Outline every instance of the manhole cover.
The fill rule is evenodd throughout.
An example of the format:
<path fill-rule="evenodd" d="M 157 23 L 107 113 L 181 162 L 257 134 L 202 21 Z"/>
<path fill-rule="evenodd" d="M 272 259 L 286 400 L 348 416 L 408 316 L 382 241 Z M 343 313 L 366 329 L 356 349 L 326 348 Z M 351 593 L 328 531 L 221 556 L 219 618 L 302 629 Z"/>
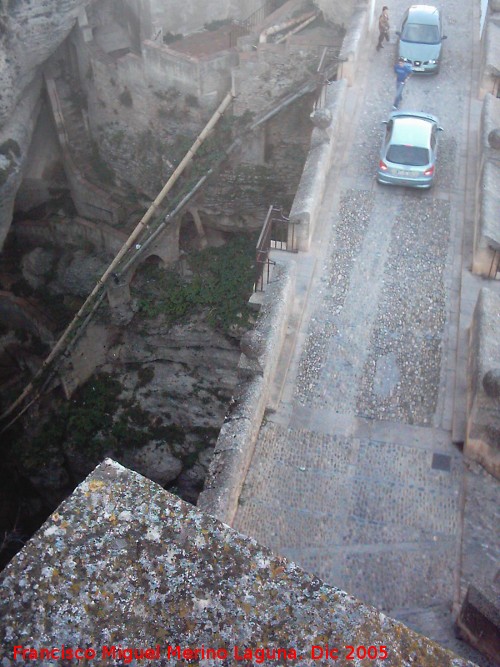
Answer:
<path fill-rule="evenodd" d="M 451 456 L 435 453 L 434 452 L 432 460 L 432 469 L 446 471 L 450 472 L 451 464 Z"/>

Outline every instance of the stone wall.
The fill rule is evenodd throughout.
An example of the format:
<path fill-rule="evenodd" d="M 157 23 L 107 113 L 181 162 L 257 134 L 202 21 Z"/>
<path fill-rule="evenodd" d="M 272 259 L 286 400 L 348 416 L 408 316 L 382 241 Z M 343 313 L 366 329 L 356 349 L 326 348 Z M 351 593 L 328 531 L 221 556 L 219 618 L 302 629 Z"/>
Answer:
<path fill-rule="evenodd" d="M 498 296 L 484 287 L 480 292 L 474 312 L 470 333 L 467 404 L 467 431 L 464 451 L 467 456 L 483 465 L 491 474 L 500 480 L 500 300 Z"/>
<path fill-rule="evenodd" d="M 198 499 L 198 507 L 230 525 L 235 515 L 243 482 L 252 457 L 282 345 L 292 304 L 292 297 L 295 278 L 295 267 L 282 267 L 278 265 L 273 276 L 273 284 L 268 287 L 256 327 L 243 337 L 241 344 L 243 350 L 239 365 L 241 380 L 235 394 L 234 401 L 222 426 L 203 490 Z"/>
<path fill-rule="evenodd" d="M 61 247 L 72 246 L 83 248 L 92 247 L 97 254 L 114 257 L 128 238 L 128 234 L 103 223 L 97 223 L 78 217 L 71 219 L 61 219 L 54 217 L 41 222 L 28 220 L 16 223 L 14 230 L 20 247 L 36 245 Z"/>
<path fill-rule="evenodd" d="M 4 159 L 0 159 L 0 168 L 9 170 L 0 181 L 0 249 L 10 227 L 16 193 L 22 179 L 31 138 L 40 106 L 41 76 L 40 68 L 46 60 L 66 38 L 72 29 L 82 8 L 90 4 L 90 0 L 41 0 L 36 3 L 22 1 L 3 3 L 0 12 L 0 88 L 2 92 L 0 99 L 0 147 L 10 140 L 17 142 L 18 154 L 6 154 L 7 164 Z"/>
<path fill-rule="evenodd" d="M 204 24 L 229 19 L 245 19 L 264 4 L 264 0 L 218 0 L 214 3 L 204 2 L 197 0 L 170 0 L 168 4 L 163 0 L 148 0 L 153 24 L 162 28 L 164 32 L 188 34 L 200 29 Z"/>
<path fill-rule="evenodd" d="M 23 178 L 31 140 L 41 105 L 40 95 L 42 88 L 42 79 L 39 74 L 22 92 L 21 96 L 17 101 L 17 108 L 11 119 L 0 128 L 0 251 L 3 246 L 6 237 L 10 228 L 16 195 Z"/>
<path fill-rule="evenodd" d="M 142 53 L 146 75 L 152 84 L 164 88 L 173 87 L 185 95 L 194 95 L 202 107 L 214 108 L 231 88 L 231 68 L 238 64 L 238 54 L 232 50 L 218 52 L 212 56 L 196 57 L 190 56 L 153 41 L 147 40 L 142 44 Z"/>
<path fill-rule="evenodd" d="M 328 86 L 327 91 L 325 108 L 331 115 L 331 122 L 327 129 L 315 128 L 312 133 L 311 144 L 290 214 L 290 222 L 295 228 L 293 234 L 295 241 L 294 249 L 307 252 L 323 199 L 327 176 L 331 167 L 338 135 L 342 120 L 346 87 L 346 80 L 342 79 Z"/>
<path fill-rule="evenodd" d="M 484 96 L 479 137 L 479 163 L 475 210 L 473 255 L 472 272 L 483 276 L 494 278 L 500 263 L 500 218 L 498 214 L 500 207 L 500 149 L 492 146 L 489 139 L 493 131 L 500 132 L 500 100 L 488 93 Z"/>
<path fill-rule="evenodd" d="M 482 40 L 481 67 L 479 87 L 479 94 L 480 98 L 489 93 L 497 96 L 500 91 L 500 10 L 497 3 L 489 1 L 489 8 L 484 28 Z"/>

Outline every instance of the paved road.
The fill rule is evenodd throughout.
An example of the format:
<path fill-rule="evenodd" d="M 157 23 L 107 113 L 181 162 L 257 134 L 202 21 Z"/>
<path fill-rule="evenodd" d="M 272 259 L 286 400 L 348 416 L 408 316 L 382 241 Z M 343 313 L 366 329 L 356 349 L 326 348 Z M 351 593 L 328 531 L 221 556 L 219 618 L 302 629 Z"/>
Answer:
<path fill-rule="evenodd" d="M 273 395 L 244 487 L 234 526 L 316 574 L 464 654 L 468 650 L 453 638 L 450 612 L 455 592 L 461 533 L 460 493 L 463 468 L 462 454 L 452 443 L 452 421 L 459 323 L 463 228 L 471 223 L 466 196 L 472 183 L 466 160 L 470 118 L 476 123 L 478 107 L 469 103 L 476 95 L 472 58 L 479 34 L 479 2 L 450 0 L 446 4 L 448 38 L 441 74 L 431 78 L 411 77 L 401 106 L 437 114 L 445 130 L 441 138 L 437 184 L 429 193 L 381 186 L 373 181 L 384 119 L 391 108 L 395 90 L 393 71 L 395 41 L 377 54 L 375 34 L 362 59 L 356 84 L 348 91 L 348 119 L 322 207 L 321 219 L 310 253 L 300 256 L 296 306 Z M 407 0 L 393 0 L 390 9 L 393 31 L 407 5 Z"/>

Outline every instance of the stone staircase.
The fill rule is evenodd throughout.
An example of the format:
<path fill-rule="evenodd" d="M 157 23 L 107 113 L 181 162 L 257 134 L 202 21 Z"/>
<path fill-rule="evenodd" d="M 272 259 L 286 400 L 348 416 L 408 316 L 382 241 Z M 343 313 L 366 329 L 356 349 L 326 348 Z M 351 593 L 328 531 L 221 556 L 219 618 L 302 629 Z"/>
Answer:
<path fill-rule="evenodd" d="M 122 202 L 126 194 L 110 184 L 104 189 L 101 184 L 103 180 L 93 167 L 95 156 L 83 113 L 84 98 L 80 88 L 75 86 L 52 65 L 45 72 L 46 88 L 62 153 L 65 171 L 70 187 L 74 203 L 79 215 L 87 219 L 103 221 L 115 226 L 123 222 L 125 215 Z"/>

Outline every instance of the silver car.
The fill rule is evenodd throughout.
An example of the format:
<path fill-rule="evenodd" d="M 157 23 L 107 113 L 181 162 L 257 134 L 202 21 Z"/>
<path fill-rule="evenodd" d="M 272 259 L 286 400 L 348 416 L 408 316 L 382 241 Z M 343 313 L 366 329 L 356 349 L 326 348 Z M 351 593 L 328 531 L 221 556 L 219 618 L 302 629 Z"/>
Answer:
<path fill-rule="evenodd" d="M 386 128 L 381 149 L 378 169 L 376 177 L 380 183 L 420 188 L 428 188 L 432 186 L 436 173 L 436 162 L 438 138 L 438 133 L 442 130 L 436 117 L 428 113 L 405 111 L 393 111 L 385 122 Z"/>
<path fill-rule="evenodd" d="M 412 5 L 405 13 L 402 23 L 401 30 L 396 33 L 399 37 L 398 56 L 408 63 L 412 65 L 414 72 L 433 74 L 439 71 L 442 53 L 442 43 L 447 37 L 443 31 L 443 20 L 440 12 L 436 7 L 427 5 Z"/>

